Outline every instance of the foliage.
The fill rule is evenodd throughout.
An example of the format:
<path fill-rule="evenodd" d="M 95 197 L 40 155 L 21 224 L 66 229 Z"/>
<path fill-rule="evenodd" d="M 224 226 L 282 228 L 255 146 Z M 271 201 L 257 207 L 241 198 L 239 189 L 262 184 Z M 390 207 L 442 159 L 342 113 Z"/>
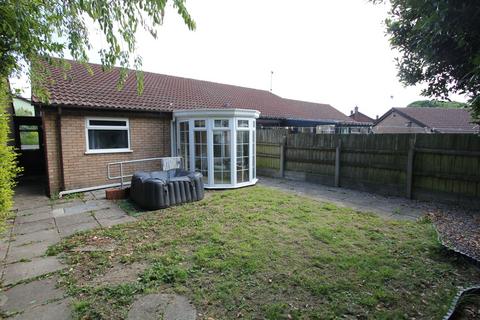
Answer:
<path fill-rule="evenodd" d="M 11 98 L 7 81 L 5 80 L 0 81 L 0 229 L 3 229 L 5 222 L 9 215 L 10 209 L 12 205 L 13 188 L 15 184 L 15 179 L 20 170 L 17 166 L 16 159 L 16 154 L 12 146 L 9 145 L 9 140 L 11 115 L 7 112 L 7 108 L 11 108 Z"/>
<path fill-rule="evenodd" d="M 345 317 L 365 319 L 425 319 L 442 318 L 459 286 L 468 286 L 478 281 L 479 270 L 463 260 L 459 261 L 442 250 L 432 226 L 428 221 L 409 222 L 384 219 L 373 215 L 260 186 L 235 190 L 209 192 L 203 201 L 151 212 L 144 212 L 136 222 L 100 230 L 94 230 L 65 239 L 52 252 L 63 253 L 68 266 L 61 280 L 75 300 L 83 301 L 77 309 L 81 318 L 124 319 L 136 295 L 148 293 L 175 293 L 187 296 L 205 319 L 332 319 Z M 93 243 L 99 239 L 116 244 L 113 251 L 94 255 L 90 252 L 80 252 L 71 249 Z M 135 269 L 134 265 L 143 267 L 119 284 L 105 279 L 114 267 L 124 271 Z"/>
<path fill-rule="evenodd" d="M 409 107 L 416 107 L 420 108 L 424 107 L 446 108 L 455 109 L 461 109 L 467 107 L 466 103 L 451 101 L 429 100 L 418 100 L 420 101 L 415 101 L 406 106 Z"/>
<path fill-rule="evenodd" d="M 105 47 L 100 48 L 98 52 L 103 66 L 108 69 L 117 64 L 123 67 L 119 82 L 119 86 L 126 80 L 127 72 L 126 68 L 130 66 L 133 60 L 133 65 L 138 71 L 141 66 L 141 57 L 136 54 L 136 43 L 135 36 L 138 30 L 142 28 L 150 33 L 153 37 L 157 39 L 157 29 L 162 23 L 168 0 L 118 0 L 114 1 L 100 0 L 74 0 L 70 1 L 56 0 L 47 1 L 35 0 L 8 0 L 0 2 L 0 76 L 8 76 L 28 72 L 28 63 L 35 71 L 45 71 L 44 58 L 50 63 L 60 64 L 68 71 L 68 64 L 62 60 L 50 59 L 51 55 L 62 57 L 67 50 L 74 59 L 83 62 L 88 62 L 88 52 L 92 47 L 89 41 L 89 27 L 96 26 L 104 36 Z M 43 85 L 47 79 L 44 72 L 30 72 L 32 87 L 38 97 L 48 99 L 48 94 Z M 173 6 L 190 30 L 195 29 L 195 23 L 185 7 L 185 0 L 172 0 Z M 139 82 L 139 91 L 142 91 L 142 74 L 137 71 L 137 78 Z"/>
<path fill-rule="evenodd" d="M 407 85 L 413 85 L 423 83 L 427 84 L 427 88 L 422 91 L 424 95 L 447 100 L 450 93 L 464 94 L 470 97 L 471 106 L 475 116 L 480 117 L 480 32 L 480 2 L 476 0 L 434 0 L 430 1 L 408 0 L 390 0 L 391 6 L 386 23 L 391 46 L 400 52 L 400 56 L 397 60 L 400 80 Z M 385 0 L 370 0 L 374 2 L 382 2 Z"/>

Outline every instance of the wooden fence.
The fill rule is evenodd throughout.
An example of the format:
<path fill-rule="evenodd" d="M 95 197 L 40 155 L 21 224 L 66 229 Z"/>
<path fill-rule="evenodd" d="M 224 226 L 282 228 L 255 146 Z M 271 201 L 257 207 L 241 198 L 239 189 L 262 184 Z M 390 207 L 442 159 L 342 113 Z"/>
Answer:
<path fill-rule="evenodd" d="M 392 134 L 346 135 L 297 133 L 293 134 L 281 129 L 257 130 L 257 170 L 259 174 L 311 181 L 333 186 L 338 186 L 426 200 L 466 201 L 480 206 L 480 136 L 463 134 Z"/>

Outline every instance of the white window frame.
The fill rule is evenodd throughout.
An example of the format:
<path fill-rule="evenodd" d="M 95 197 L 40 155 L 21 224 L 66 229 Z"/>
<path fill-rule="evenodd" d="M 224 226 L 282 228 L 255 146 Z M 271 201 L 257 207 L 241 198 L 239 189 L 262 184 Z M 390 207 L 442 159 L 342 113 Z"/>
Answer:
<path fill-rule="evenodd" d="M 132 152 L 131 147 L 130 132 L 129 119 L 127 118 L 93 117 L 86 117 L 85 120 L 85 132 L 86 150 L 85 154 L 94 154 L 115 153 L 119 153 Z M 126 148 L 101 149 L 90 149 L 88 135 L 89 130 L 118 130 L 127 131 L 127 135 L 128 147 Z M 126 125 L 124 126 L 106 126 L 90 125 L 90 120 L 111 121 L 125 121 Z"/>

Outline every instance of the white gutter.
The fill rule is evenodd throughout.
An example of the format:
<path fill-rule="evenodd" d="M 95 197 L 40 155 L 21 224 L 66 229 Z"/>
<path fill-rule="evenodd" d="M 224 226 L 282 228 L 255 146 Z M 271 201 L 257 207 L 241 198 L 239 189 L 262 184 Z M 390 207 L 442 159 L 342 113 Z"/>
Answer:
<path fill-rule="evenodd" d="M 121 186 L 121 183 L 113 183 L 115 184 L 110 184 L 84 188 L 74 189 L 62 191 L 59 192 L 59 198 L 61 198 L 65 195 L 76 193 L 86 192 L 91 191 L 97 190 L 110 188 L 117 187 Z M 125 182 L 122 184 L 127 185 L 131 184 L 129 183 L 131 182 Z"/>

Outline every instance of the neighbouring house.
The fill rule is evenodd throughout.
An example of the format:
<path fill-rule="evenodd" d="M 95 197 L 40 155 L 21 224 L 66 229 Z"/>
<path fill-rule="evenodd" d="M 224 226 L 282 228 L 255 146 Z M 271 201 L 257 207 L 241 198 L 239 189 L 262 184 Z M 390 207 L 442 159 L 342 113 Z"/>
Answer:
<path fill-rule="evenodd" d="M 467 109 L 429 108 L 431 107 L 409 107 L 405 108 L 392 108 L 376 121 L 373 128 L 373 133 L 468 133 L 480 133 L 478 124 L 474 123 L 470 113 Z"/>
<path fill-rule="evenodd" d="M 247 185 L 256 183 L 255 160 L 256 127 L 332 124 L 350 121 L 347 116 L 328 105 L 284 99 L 268 91 L 152 73 L 144 72 L 144 89 L 142 95 L 138 95 L 135 71 L 130 71 L 122 90 L 118 90 L 119 68 L 104 72 L 100 65 L 90 63 L 91 73 L 81 64 L 70 61 L 71 67 L 66 73 L 57 67 L 49 66 L 47 86 L 50 96 L 48 103 L 42 103 L 36 96 L 32 97 L 33 105 L 39 109 L 42 132 L 48 193 L 101 188 L 118 185 L 118 179 L 108 179 L 109 175 L 114 178 L 119 176 L 118 167 L 107 170 L 108 164 L 113 162 L 173 156 L 181 156 L 187 169 L 199 171 L 204 174 L 207 188 L 227 188 Z M 124 170 L 130 172 L 145 168 L 143 163 L 130 163 Z"/>
<path fill-rule="evenodd" d="M 371 118 L 364 114 L 360 112 L 358 106 L 355 106 L 354 110 L 351 110 L 351 112 L 349 116 L 349 118 L 356 122 L 365 123 L 370 123 L 372 126 L 374 122 L 374 119 Z"/>
<path fill-rule="evenodd" d="M 374 121 L 373 119 L 358 111 L 357 105 L 354 110 L 352 110 L 350 115 L 348 121 L 344 121 L 333 124 L 323 124 L 317 125 L 315 132 L 319 134 L 357 134 L 367 134 L 371 133 L 372 126 Z"/>

